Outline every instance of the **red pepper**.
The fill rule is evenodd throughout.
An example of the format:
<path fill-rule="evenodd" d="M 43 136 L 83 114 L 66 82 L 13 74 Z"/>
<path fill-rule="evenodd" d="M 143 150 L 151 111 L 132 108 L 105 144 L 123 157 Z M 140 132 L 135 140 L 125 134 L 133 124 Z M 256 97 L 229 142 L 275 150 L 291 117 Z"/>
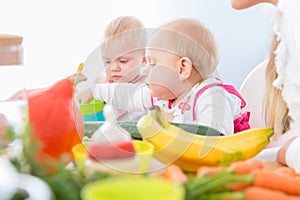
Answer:
<path fill-rule="evenodd" d="M 32 133 L 40 142 L 42 146 L 36 155 L 39 161 L 44 161 L 49 156 L 57 160 L 61 158 L 62 155 L 67 155 L 69 162 L 72 158 L 71 148 L 75 145 L 81 142 L 81 140 L 84 135 L 84 124 L 82 116 L 78 107 L 74 102 L 73 97 L 75 88 L 73 82 L 68 78 L 56 82 L 54 85 L 46 89 L 34 90 L 28 93 L 29 120 Z"/>

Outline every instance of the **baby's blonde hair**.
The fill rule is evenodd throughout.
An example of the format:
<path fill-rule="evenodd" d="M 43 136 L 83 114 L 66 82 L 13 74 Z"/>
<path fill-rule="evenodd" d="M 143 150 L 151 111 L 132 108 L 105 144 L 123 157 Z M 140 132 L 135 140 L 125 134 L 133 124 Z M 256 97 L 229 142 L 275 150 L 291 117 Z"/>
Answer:
<path fill-rule="evenodd" d="M 156 48 L 172 52 L 178 55 L 183 57 L 187 57 L 191 60 L 193 65 L 204 79 L 211 75 L 216 68 L 219 62 L 219 55 L 217 45 L 212 33 L 199 21 L 195 19 L 191 18 L 181 18 L 167 23 L 160 26 L 154 33 L 149 43 L 149 48 Z"/>
<path fill-rule="evenodd" d="M 288 109 L 285 101 L 282 96 L 282 91 L 274 87 L 273 84 L 274 81 L 278 76 L 275 65 L 275 51 L 277 47 L 279 42 L 276 37 L 277 36 L 273 35 L 269 58 L 268 66 L 267 66 L 265 74 L 266 80 L 266 89 L 264 107 L 264 112 L 266 124 L 268 127 L 272 127 L 274 131 L 274 138 L 277 139 L 283 134 L 289 130 L 291 118 L 288 114 Z"/>
<path fill-rule="evenodd" d="M 131 16 L 121 16 L 112 20 L 107 26 L 104 31 L 103 37 L 103 41 L 101 47 L 102 54 L 107 55 L 111 57 L 117 57 L 120 55 L 136 50 L 145 49 L 147 41 L 147 37 L 144 25 L 140 20 L 135 17 Z"/>
<path fill-rule="evenodd" d="M 131 30 L 144 28 L 144 26 L 142 22 L 138 19 L 136 17 L 130 16 L 121 16 L 112 20 L 106 27 L 104 33 L 104 39 L 108 39 L 116 35 L 126 31 L 131 31 Z"/>

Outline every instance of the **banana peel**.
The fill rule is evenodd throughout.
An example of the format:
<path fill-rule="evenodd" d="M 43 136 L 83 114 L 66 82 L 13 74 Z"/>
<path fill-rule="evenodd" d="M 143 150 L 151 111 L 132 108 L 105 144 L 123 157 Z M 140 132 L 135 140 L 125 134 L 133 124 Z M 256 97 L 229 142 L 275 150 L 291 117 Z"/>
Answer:
<path fill-rule="evenodd" d="M 174 163 L 181 167 L 185 171 L 195 172 L 201 165 L 212 166 L 225 166 L 235 161 L 248 159 L 255 156 L 269 144 L 270 138 L 273 134 L 273 128 L 262 128 L 250 129 L 231 135 L 226 136 L 216 135 L 216 130 L 210 128 L 202 129 L 207 131 L 201 135 L 186 131 L 168 122 L 163 116 L 158 107 L 153 107 L 147 114 L 141 117 L 137 123 L 137 128 L 143 139 L 151 143 L 155 146 L 155 151 L 153 156 L 158 160 L 167 165 L 168 164 Z"/>

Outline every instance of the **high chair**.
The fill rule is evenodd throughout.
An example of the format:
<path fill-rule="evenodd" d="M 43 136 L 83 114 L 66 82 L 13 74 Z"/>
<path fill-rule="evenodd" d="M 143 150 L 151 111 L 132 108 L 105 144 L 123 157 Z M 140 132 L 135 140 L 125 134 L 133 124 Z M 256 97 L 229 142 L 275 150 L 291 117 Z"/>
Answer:
<path fill-rule="evenodd" d="M 264 61 L 258 64 L 247 76 L 243 82 L 239 90 L 240 93 L 246 102 L 246 106 L 244 109 L 251 112 L 250 118 L 250 122 L 251 128 L 257 128 L 266 127 L 265 122 L 265 120 L 263 114 L 263 106 L 265 90 L 265 70 L 267 66 L 268 60 L 264 60 Z"/>

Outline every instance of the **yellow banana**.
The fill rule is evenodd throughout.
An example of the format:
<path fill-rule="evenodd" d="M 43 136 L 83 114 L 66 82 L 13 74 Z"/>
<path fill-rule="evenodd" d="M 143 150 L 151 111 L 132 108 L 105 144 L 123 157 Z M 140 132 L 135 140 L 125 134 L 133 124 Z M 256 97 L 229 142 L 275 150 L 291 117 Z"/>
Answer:
<path fill-rule="evenodd" d="M 227 165 L 233 161 L 249 159 L 259 153 L 269 142 L 269 138 L 273 135 L 273 129 L 269 128 L 263 128 L 251 129 L 235 134 L 227 136 L 211 136 L 197 135 L 186 131 L 178 127 L 173 125 L 166 121 L 158 109 L 151 109 L 148 114 L 140 118 L 137 124 L 137 127 L 144 140 L 151 142 L 155 147 L 154 157 L 165 164 L 176 163 L 185 171 L 193 171 L 197 170 L 199 166 L 204 165 L 212 166 L 223 165 Z"/>

